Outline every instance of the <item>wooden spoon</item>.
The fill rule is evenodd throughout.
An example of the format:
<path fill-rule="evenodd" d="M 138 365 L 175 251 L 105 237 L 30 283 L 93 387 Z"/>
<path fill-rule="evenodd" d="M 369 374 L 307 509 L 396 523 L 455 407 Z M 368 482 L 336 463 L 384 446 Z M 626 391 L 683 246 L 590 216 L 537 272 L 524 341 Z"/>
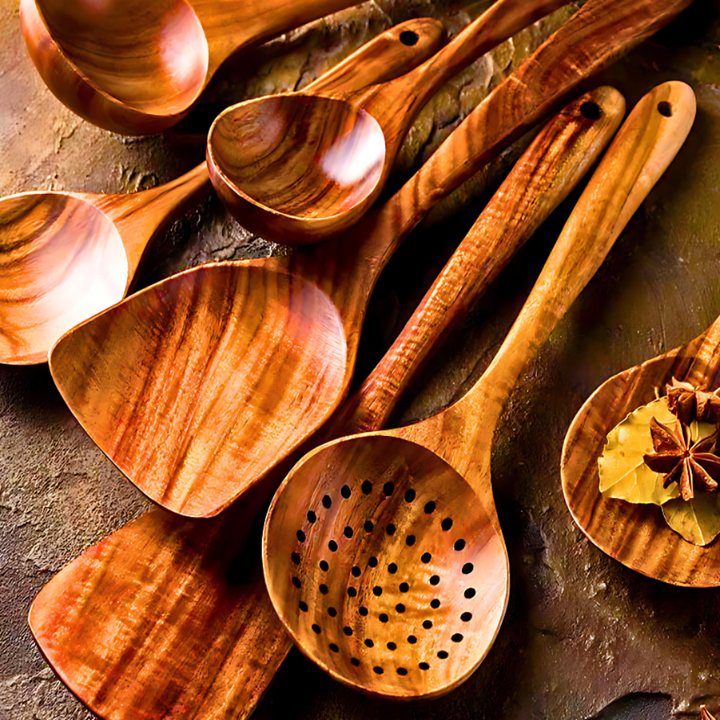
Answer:
<path fill-rule="evenodd" d="M 413 178 L 385 204 L 340 237 L 318 246 L 303 248 L 290 257 L 201 266 L 149 287 L 61 338 L 52 351 L 50 368 L 61 394 L 89 435 L 138 488 L 164 507 L 184 515 L 202 517 L 217 514 L 305 441 L 338 407 L 349 387 L 365 312 L 371 290 L 392 252 L 434 204 L 478 171 L 494 155 L 561 102 L 578 83 L 667 22 L 690 0 L 638 0 L 618 0 L 609 6 L 601 0 L 591 0 L 465 119 Z"/>
<path fill-rule="evenodd" d="M 580 199 L 515 324 L 487 371 L 464 398 L 438 415 L 406 428 L 358 435 L 326 444 L 310 453 L 293 468 L 272 501 L 263 534 L 263 565 L 268 591 L 277 613 L 301 650 L 336 679 L 372 694 L 406 697 L 442 695 L 464 681 L 483 660 L 497 635 L 506 608 L 509 588 L 508 560 L 492 497 L 490 467 L 493 435 L 505 404 L 519 376 L 603 260 L 619 233 L 684 141 L 696 112 L 692 89 L 680 82 L 662 84 L 643 98 L 627 120 Z"/>
<path fill-rule="evenodd" d="M 669 527 L 656 506 L 632 504 L 613 499 L 607 499 L 600 493 L 597 462 L 605 443 L 608 432 L 632 411 L 656 398 L 656 392 L 674 377 L 691 382 L 698 387 L 717 389 L 720 377 L 720 316 L 706 331 L 688 343 L 615 375 L 602 384 L 583 405 L 570 426 L 563 447 L 561 466 L 562 487 L 566 502 L 574 520 L 586 536 L 600 549 L 626 566 L 647 576 L 671 584 L 690 587 L 720 587 L 720 557 L 717 540 L 704 548 L 687 542 Z"/>
<path fill-rule="evenodd" d="M 355 4 L 355 0 L 156 0 L 106 0 L 100 4 L 77 0 L 20 0 L 21 28 L 31 57 L 43 80 L 60 101 L 86 120 L 112 131 L 129 134 L 143 134 L 160 132 L 176 123 L 188 112 L 220 65 L 236 51 L 259 44 L 312 20 Z"/>
<path fill-rule="evenodd" d="M 221 516 L 209 521 L 185 521 L 157 508 L 107 538 L 64 568 L 39 594 L 30 609 L 29 624 L 42 653 L 65 683 L 93 712 L 107 720 L 166 718 L 176 706 L 197 720 L 248 717 L 292 645 L 268 598 L 261 570 L 260 546 L 246 540 L 255 509 L 263 505 L 272 482 L 267 482 Z M 391 406 L 423 358 L 487 285 L 512 253 L 556 207 L 600 154 L 621 121 L 624 110 L 623 98 L 611 88 L 599 88 L 571 103 L 541 131 L 494 196 L 446 269 L 457 270 L 438 282 L 456 301 L 437 304 L 427 300 L 391 351 L 392 358 L 403 357 L 403 363 L 379 363 L 366 390 L 352 405 L 355 414 L 336 416 L 325 436 L 338 437 L 342 432 L 383 425 Z M 453 289 L 453 280 L 464 279 L 467 265 L 474 267 L 474 281 Z M 282 479 L 279 469 L 269 480 Z"/>
<path fill-rule="evenodd" d="M 347 229 L 363 215 L 379 195 L 396 158 L 406 134 L 423 106 L 448 79 L 504 40 L 563 4 L 568 0 L 498 0 L 432 58 L 412 72 L 374 89 L 374 94 L 339 99 L 318 98 L 307 92 L 253 99 L 231 107 L 217 117 L 208 134 L 207 157 L 211 180 L 221 200 L 241 224 L 257 233 L 289 245 L 315 242 Z"/>
<path fill-rule="evenodd" d="M 165 185 L 134 194 L 100 194 L 45 192 L 20 193 L 0 200 L 0 363 L 25 364 L 45 362 L 52 344 L 70 328 L 121 300 L 130 286 L 147 246 L 180 214 L 210 191 L 207 166 L 203 163 L 185 175 Z M 357 91 L 383 77 L 405 71 L 408 65 L 419 64 L 440 45 L 443 32 L 441 23 L 429 19 L 411 20 L 388 31 L 364 46 L 313 84 L 316 93 Z M 409 34 L 417 40 L 413 45 L 401 39 Z"/>

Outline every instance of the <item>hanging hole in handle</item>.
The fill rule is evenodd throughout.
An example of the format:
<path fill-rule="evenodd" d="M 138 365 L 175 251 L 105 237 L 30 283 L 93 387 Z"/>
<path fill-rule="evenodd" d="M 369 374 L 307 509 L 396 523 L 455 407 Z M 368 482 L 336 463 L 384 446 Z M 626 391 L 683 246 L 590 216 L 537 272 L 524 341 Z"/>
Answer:
<path fill-rule="evenodd" d="M 665 101 L 660 101 L 657 106 L 658 112 L 662 115 L 666 117 L 672 117 L 672 108 L 669 102 Z"/>
<path fill-rule="evenodd" d="M 409 46 L 413 46 L 418 43 L 419 38 L 418 34 L 413 31 L 406 31 L 401 32 L 400 36 L 400 40 L 404 45 Z"/>
<path fill-rule="evenodd" d="M 593 120 L 598 120 L 602 115 L 600 108 L 597 103 L 589 101 L 582 103 L 580 108 L 580 112 L 586 119 Z"/>

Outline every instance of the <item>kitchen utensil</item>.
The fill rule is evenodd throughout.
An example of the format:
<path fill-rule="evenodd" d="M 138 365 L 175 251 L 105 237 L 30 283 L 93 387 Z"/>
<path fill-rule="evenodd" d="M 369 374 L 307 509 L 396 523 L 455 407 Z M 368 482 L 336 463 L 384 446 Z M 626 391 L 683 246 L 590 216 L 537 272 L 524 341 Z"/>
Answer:
<path fill-rule="evenodd" d="M 52 344 L 70 328 L 122 299 L 129 288 L 147 246 L 176 217 L 211 190 L 204 162 L 185 175 L 165 185 L 133 194 L 105 194 L 41 192 L 23 193 L 0 199 L 0 362 L 18 364 L 45 362 Z M 360 90 L 374 81 L 418 64 L 440 45 L 443 30 L 439 22 L 427 19 L 409 21 L 388 31 L 364 46 L 313 84 L 315 91 L 321 93 Z M 415 43 L 408 44 L 408 36 L 415 38 Z"/>
<path fill-rule="evenodd" d="M 292 644 L 269 601 L 260 567 L 260 547 L 246 539 L 254 514 L 273 483 L 269 481 L 217 518 L 207 521 L 182 520 L 156 508 L 93 547 L 62 570 L 37 596 L 30 611 L 29 623 L 41 651 L 70 689 L 95 713 L 106 720 L 166 717 L 176 706 L 197 720 L 248 717 Z M 361 417 L 364 429 L 377 417 L 380 427 L 408 377 L 448 328 L 458 320 L 511 254 L 561 201 L 599 155 L 622 120 L 624 99 L 611 88 L 599 88 L 572 102 L 541 131 L 495 195 L 450 261 L 457 271 L 438 283 L 447 291 L 464 276 L 466 264 L 475 268 L 474 281 L 455 288 L 455 302 L 432 303 L 428 298 L 392 350 L 392 356 L 405 358 L 399 366 L 381 362 L 371 375 L 373 381 L 354 405 L 354 416 L 336 415 L 324 435 L 338 436 L 343 432 L 361 429 L 354 420 Z"/>
<path fill-rule="evenodd" d="M 689 0 L 619 0 L 609 5 L 601 0 L 590 0 L 460 124 L 427 162 L 390 200 L 341 236 L 316 247 L 302 248 L 292 256 L 197 267 L 141 291 L 61 338 L 51 352 L 50 368 L 61 394 L 90 436 L 141 491 L 166 508 L 187 516 L 211 516 L 218 513 L 302 443 L 333 413 L 348 389 L 369 294 L 392 252 L 437 201 L 468 179 L 505 146 L 560 103 L 578 83 L 671 19 Z"/>
<path fill-rule="evenodd" d="M 357 98 L 338 99 L 318 98 L 309 93 L 265 97 L 240 103 L 222 112 L 213 123 L 208 136 L 207 157 L 211 180 L 220 198 L 240 223 L 254 232 L 287 244 L 316 242 L 349 228 L 365 213 L 381 191 L 407 133 L 423 106 L 448 79 L 497 45 L 556 8 L 566 4 L 566 0 L 498 0 L 433 57 L 411 72 L 374 89 L 374 93 Z"/>
<path fill-rule="evenodd" d="M 621 129 L 576 206 L 514 326 L 486 372 L 464 398 L 436 416 L 406 428 L 352 436 L 323 445 L 305 456 L 291 471 L 272 501 L 263 534 L 263 567 L 269 594 L 277 613 L 301 650 L 331 675 L 349 685 L 372 694 L 408 697 L 441 695 L 463 682 L 484 659 L 498 632 L 507 605 L 509 585 L 508 560 L 493 501 L 490 468 L 494 430 L 507 400 L 521 373 L 601 263 L 617 236 L 679 149 L 689 131 L 695 112 L 695 98 L 689 86 L 673 81 L 656 88 L 643 98 Z"/>
<path fill-rule="evenodd" d="M 592 394 L 575 417 L 567 433 L 562 452 L 561 475 L 563 493 L 572 517 L 583 532 L 597 547 L 626 566 L 651 578 L 676 585 L 692 587 L 715 587 L 720 585 L 720 562 L 716 541 L 704 547 L 688 543 L 666 523 L 659 508 L 653 505 L 630 504 L 616 499 L 607 499 L 600 493 L 597 462 L 606 440 L 607 433 L 633 410 L 655 399 L 657 389 L 662 387 L 674 377 L 689 381 L 698 386 L 713 389 L 717 388 L 720 351 L 720 317 L 703 334 L 683 345 L 611 377 Z"/>
<path fill-rule="evenodd" d="M 220 65 L 234 52 L 259 44 L 310 21 L 354 4 L 354 0 L 270 0 L 239 2 L 232 0 L 109 0 L 94 3 L 77 0 L 20 0 L 21 29 L 30 55 L 43 80 L 57 98 L 81 117 L 108 130 L 128 134 L 158 133 L 178 122 L 196 101 Z"/>

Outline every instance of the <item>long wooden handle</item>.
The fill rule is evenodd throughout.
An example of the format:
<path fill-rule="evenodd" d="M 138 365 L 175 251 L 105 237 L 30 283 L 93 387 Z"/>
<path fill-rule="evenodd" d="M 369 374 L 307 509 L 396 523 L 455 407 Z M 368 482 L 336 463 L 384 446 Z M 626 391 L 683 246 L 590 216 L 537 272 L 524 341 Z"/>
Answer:
<path fill-rule="evenodd" d="M 695 117 L 696 103 L 692 89 L 684 83 L 673 81 L 657 86 L 641 100 L 627 119 L 578 202 L 563 230 L 519 316 L 487 371 L 474 387 L 454 408 L 473 418 L 473 405 L 480 395 L 494 400 L 499 412 L 525 366 L 549 336 L 568 308 L 595 273 L 626 224 L 673 159 L 687 137 Z"/>
<path fill-rule="evenodd" d="M 366 87 L 396 76 L 418 65 L 441 45 L 444 32 L 442 24 L 434 19 L 420 18 L 402 23 L 386 31 L 367 43 L 307 86 L 304 90 L 323 95 L 344 95 L 358 92 Z M 104 211 L 115 223 L 122 237 L 128 259 L 128 288 L 147 247 L 157 235 L 167 228 L 169 222 L 201 199 L 211 190 L 206 161 L 198 166 L 182 176 L 162 186 L 132 194 L 110 195 L 78 194 L 82 198 L 91 202 Z"/>
<path fill-rule="evenodd" d="M 567 196 L 596 161 L 620 125 L 625 112 L 625 100 L 614 88 L 602 87 L 586 94 L 571 103 L 545 126 L 519 160 L 434 283 L 390 349 L 354 395 L 346 401 L 328 428 L 327 438 L 380 428 L 386 424 L 393 409 L 417 371 L 451 328 L 459 322 L 513 255 Z"/>
<path fill-rule="evenodd" d="M 397 136 L 396 126 L 400 123 L 405 127 L 409 127 L 420 110 L 445 82 L 483 55 L 529 25 L 555 10 L 567 4 L 567 0 L 496 0 L 489 9 L 466 27 L 445 47 L 413 72 L 392 81 L 379 90 L 377 95 L 364 104 L 364 108 L 376 119 L 386 132 L 386 136 Z"/>
<path fill-rule="evenodd" d="M 503 149 L 553 110 L 558 109 L 580 82 L 597 72 L 668 23 L 693 0 L 590 0 L 471 113 L 412 178 L 376 212 L 369 214 L 345 235 L 318 248 L 317 254 L 298 254 L 297 273 L 322 285 L 341 310 L 349 344 L 357 343 L 357 318 L 364 314 L 367 295 L 393 252 L 434 205 L 475 174 Z"/>
<path fill-rule="evenodd" d="M 342 98 L 373 84 L 386 82 L 414 69 L 441 47 L 445 32 L 442 23 L 432 18 L 418 18 L 403 22 L 389 29 L 364 45 L 315 81 L 302 88 L 301 92 L 310 92 L 314 95 Z"/>

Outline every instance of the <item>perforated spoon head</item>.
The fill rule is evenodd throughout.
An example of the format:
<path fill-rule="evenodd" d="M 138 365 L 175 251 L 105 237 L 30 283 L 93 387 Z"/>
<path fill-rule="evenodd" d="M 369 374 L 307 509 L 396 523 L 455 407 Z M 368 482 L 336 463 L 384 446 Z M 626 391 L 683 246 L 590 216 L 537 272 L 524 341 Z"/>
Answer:
<path fill-rule="evenodd" d="M 208 136 L 207 158 L 212 182 L 222 201 L 249 229 L 275 237 L 291 237 L 295 244 L 316 241 L 329 233 L 345 230 L 362 215 L 374 198 L 383 174 L 386 155 L 386 141 L 381 127 L 372 116 L 345 100 L 296 94 L 258 98 L 229 108 L 216 118 Z"/>
<path fill-rule="evenodd" d="M 128 279 L 128 262 L 121 236 L 114 224 L 102 211 L 83 199 L 62 193 L 39 192 L 14 195 L 0 200 L 0 325 L 0 363 L 29 364 L 47 361 L 48 350 L 56 339 L 78 323 L 122 299 Z"/>
<path fill-rule="evenodd" d="M 204 88 L 209 65 L 209 51 L 204 29 L 191 5 L 185 0 L 162 0 L 155 2 L 140 0 L 115 0 L 68 2 L 61 0 L 20 0 L 21 25 L 29 52 L 42 77 L 56 96 L 84 118 L 114 131 L 127 132 L 129 126 L 135 126 L 135 132 L 158 132 L 175 123 L 185 114 Z"/>
<path fill-rule="evenodd" d="M 264 540 L 264 566 L 268 590 L 279 615 L 302 651 L 337 679 L 368 693 L 402 698 L 442 695 L 464 681 L 484 659 L 499 630 L 508 600 L 509 572 L 506 551 L 492 508 L 488 508 L 462 476 L 436 454 L 422 446 L 383 432 L 337 440 L 306 456 L 286 480 L 267 519 Z"/>

